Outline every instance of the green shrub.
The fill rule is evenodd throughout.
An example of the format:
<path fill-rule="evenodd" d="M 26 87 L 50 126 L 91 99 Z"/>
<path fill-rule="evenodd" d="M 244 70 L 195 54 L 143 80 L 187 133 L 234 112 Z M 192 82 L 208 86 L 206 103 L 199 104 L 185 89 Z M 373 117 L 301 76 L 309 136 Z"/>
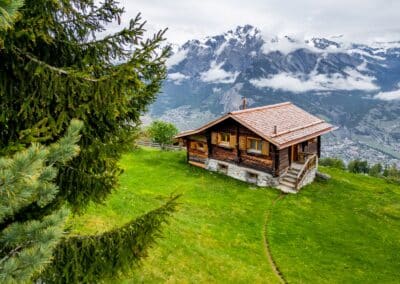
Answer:
<path fill-rule="evenodd" d="M 173 138 L 178 132 L 178 129 L 171 123 L 156 120 L 152 122 L 147 131 L 149 135 L 153 141 L 160 144 L 162 149 L 166 146 L 164 145 L 172 144 Z"/>
<path fill-rule="evenodd" d="M 364 160 L 360 160 L 356 159 L 357 160 L 350 161 L 347 168 L 348 168 L 348 171 L 354 173 L 363 173 L 367 174 L 369 171 L 369 167 L 368 162 Z"/>
<path fill-rule="evenodd" d="M 397 168 L 395 164 L 390 165 L 392 166 L 386 166 L 383 172 L 383 176 L 389 181 L 397 183 L 400 183 L 400 169 L 397 169 Z"/>
<path fill-rule="evenodd" d="M 369 173 L 370 176 L 379 177 L 383 174 L 382 173 L 383 168 L 381 164 L 380 163 L 376 163 L 378 164 L 375 164 L 370 168 L 368 173 Z"/>
<path fill-rule="evenodd" d="M 340 158 L 327 157 L 326 158 L 322 158 L 319 160 L 319 164 L 323 166 L 326 166 L 340 169 L 344 170 L 346 167 L 343 161 L 344 160 L 338 159 Z"/>

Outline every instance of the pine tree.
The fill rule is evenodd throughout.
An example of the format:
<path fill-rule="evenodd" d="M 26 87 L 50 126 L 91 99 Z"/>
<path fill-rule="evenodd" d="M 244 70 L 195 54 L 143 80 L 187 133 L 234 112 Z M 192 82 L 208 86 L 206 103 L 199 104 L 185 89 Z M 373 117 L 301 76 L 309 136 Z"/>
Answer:
<path fill-rule="evenodd" d="M 80 144 L 82 153 L 68 165 L 61 169 L 57 181 L 60 187 L 57 200 L 67 200 L 75 210 L 80 210 L 91 201 L 100 202 L 107 196 L 116 185 L 121 171 L 118 165 L 118 161 L 123 151 L 132 144 L 132 136 L 140 123 L 140 115 L 154 99 L 159 90 L 166 73 L 165 61 L 169 51 L 169 47 L 161 48 L 165 31 L 161 31 L 149 39 L 143 39 L 145 30 L 140 15 L 130 21 L 129 26 L 116 33 L 100 38 L 96 37 L 112 22 L 121 18 L 123 11 L 114 0 L 107 0 L 98 7 L 93 0 L 77 1 L 27 0 L 13 29 L 6 32 L 0 32 L 0 36 L 4 39 L 4 47 L 0 54 L 1 67 L 0 72 L 0 124 L 5 126 L 0 129 L 0 148 L 12 151 L 20 148 L 33 141 L 49 143 L 59 138 L 72 118 L 79 119 L 86 123 Z M 38 208 L 29 208 L 30 212 Z M 60 206 L 54 203 L 50 206 Z"/>
<path fill-rule="evenodd" d="M 13 22 L 18 14 L 18 9 L 23 5 L 23 1 L 21 0 L 0 0 L 0 30 L 3 29 L 7 29 L 11 27 L 13 23 Z"/>
<path fill-rule="evenodd" d="M 62 240 L 64 224 L 68 211 L 64 208 L 59 209 L 41 218 L 24 222 L 10 222 L 9 220 L 29 204 L 36 203 L 39 207 L 43 207 L 50 203 L 56 196 L 58 188 L 53 182 L 57 175 L 57 167 L 67 162 L 78 154 L 79 148 L 76 144 L 79 139 L 79 132 L 82 126 L 81 122 L 74 120 L 71 124 L 65 136 L 57 142 L 47 147 L 35 144 L 26 149 L 15 154 L 11 158 L 0 157 L 0 249 L 0 283 L 28 282 L 34 274 L 42 271 L 51 258 L 54 247 Z M 7 226 L 3 223 L 8 219 Z"/>
<path fill-rule="evenodd" d="M 59 171 L 55 180 L 58 189 L 52 199 L 45 203 L 35 202 L 27 203 L 13 214 L 4 216 L 0 230 L 5 230 L 18 223 L 25 224 L 38 220 L 45 221 L 48 216 L 66 206 L 74 212 L 83 210 L 91 202 L 102 202 L 117 184 L 121 170 L 117 164 L 122 153 L 131 146 L 140 122 L 140 116 L 155 98 L 166 75 L 165 61 L 169 53 L 169 47 L 162 47 L 165 30 L 157 33 L 151 38 L 144 38 L 144 23 L 139 15 L 117 33 L 99 37 L 113 21 L 120 22 L 123 11 L 114 0 L 107 0 L 97 5 L 95 0 L 26 0 L 12 28 L 0 31 L 0 40 L 3 44 L 0 53 L 0 155 L 11 155 L 26 148 L 31 142 L 51 145 L 62 136 L 72 118 L 79 118 L 84 124 L 80 143 L 80 155 L 65 164 L 60 163 L 57 167 Z M 169 202 L 118 229 L 101 235 L 78 237 L 66 237 L 55 246 L 53 263 L 35 278 L 47 282 L 96 282 L 97 277 L 112 277 L 123 269 L 135 265 L 146 253 L 147 248 L 152 245 L 159 234 L 161 225 L 175 208 L 175 197 Z M 121 252 L 113 257 L 106 256 L 115 251 Z M 67 252 L 74 252 L 73 258 Z M 90 255 L 100 256 L 94 259 Z M 64 215 L 59 215 L 61 221 Z"/>

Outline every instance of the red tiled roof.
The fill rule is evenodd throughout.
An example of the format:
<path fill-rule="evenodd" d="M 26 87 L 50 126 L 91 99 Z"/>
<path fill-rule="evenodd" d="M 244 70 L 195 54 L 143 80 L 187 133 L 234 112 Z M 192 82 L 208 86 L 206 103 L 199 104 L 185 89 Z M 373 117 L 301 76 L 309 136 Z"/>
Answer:
<path fill-rule="evenodd" d="M 195 130 L 183 132 L 177 136 L 178 138 L 198 133 L 230 117 L 260 136 L 274 144 L 281 149 L 291 145 L 329 132 L 335 129 L 335 127 L 321 119 L 308 113 L 290 102 L 280 103 L 281 104 L 270 105 L 231 112 Z M 273 133 L 276 125 L 277 132 Z"/>

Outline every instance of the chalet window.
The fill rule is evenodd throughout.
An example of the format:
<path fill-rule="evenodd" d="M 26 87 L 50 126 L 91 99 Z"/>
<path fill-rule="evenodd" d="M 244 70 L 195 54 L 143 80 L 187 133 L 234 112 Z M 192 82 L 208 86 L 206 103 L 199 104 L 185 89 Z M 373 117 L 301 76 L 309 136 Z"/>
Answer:
<path fill-rule="evenodd" d="M 257 139 L 249 138 L 248 145 L 248 151 L 250 152 L 261 153 L 262 149 L 262 141 L 261 139 Z"/>
<path fill-rule="evenodd" d="M 206 142 L 196 141 L 190 141 L 190 148 L 191 150 L 195 150 L 207 153 L 208 151 L 208 147 Z"/>
<path fill-rule="evenodd" d="M 234 134 L 227 132 L 212 132 L 211 135 L 211 144 L 216 145 L 222 146 L 223 147 L 232 149 L 232 148 L 236 147 L 237 143 L 237 138 L 236 134 Z"/>
<path fill-rule="evenodd" d="M 269 142 L 258 138 L 248 137 L 247 138 L 247 147 L 246 149 L 248 153 L 252 153 L 261 154 L 267 156 L 269 156 Z"/>
<path fill-rule="evenodd" d="M 206 150 L 204 148 L 204 143 L 200 142 L 197 142 L 196 145 L 196 149 L 202 151 Z"/>
<path fill-rule="evenodd" d="M 230 134 L 228 133 L 220 133 L 220 143 L 225 144 L 223 143 L 229 144 L 230 142 Z"/>

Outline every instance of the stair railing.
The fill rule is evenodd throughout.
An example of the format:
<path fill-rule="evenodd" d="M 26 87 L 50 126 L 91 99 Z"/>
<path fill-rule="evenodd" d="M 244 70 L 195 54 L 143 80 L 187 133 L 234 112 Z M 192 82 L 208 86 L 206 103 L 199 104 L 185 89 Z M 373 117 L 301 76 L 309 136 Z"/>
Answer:
<path fill-rule="evenodd" d="M 313 154 L 308 157 L 302 167 L 297 176 L 295 184 L 295 189 L 298 190 L 299 190 L 299 185 L 303 180 L 305 176 L 308 171 L 316 166 L 317 160 L 317 154 Z"/>

